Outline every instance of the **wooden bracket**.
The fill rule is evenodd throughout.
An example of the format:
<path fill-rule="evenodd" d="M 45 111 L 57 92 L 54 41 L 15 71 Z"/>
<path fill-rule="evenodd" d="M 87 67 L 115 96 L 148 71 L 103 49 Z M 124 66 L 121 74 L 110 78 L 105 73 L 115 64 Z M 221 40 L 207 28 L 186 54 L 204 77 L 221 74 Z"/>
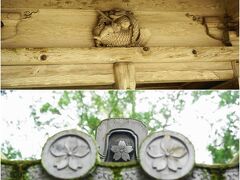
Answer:
<path fill-rule="evenodd" d="M 17 32 L 17 27 L 21 19 L 21 14 L 16 12 L 14 12 L 8 13 L 4 12 L 2 13 L 1 26 L 2 26 L 1 29 L 2 37 L 1 35 L 1 40 L 4 40 L 14 38 L 12 37 L 16 36 Z"/>
<path fill-rule="evenodd" d="M 124 89 L 122 90 L 129 89 L 134 90 L 136 88 L 135 67 L 133 63 L 115 63 L 114 66 L 115 84 L 116 88 L 119 89 Z"/>
<path fill-rule="evenodd" d="M 1 22 L 1 34 L 2 32 L 1 40 L 5 40 L 10 39 L 16 36 L 18 32 L 18 26 L 20 22 L 24 19 L 31 18 L 32 14 L 37 12 L 39 11 L 35 9 L 21 10 L 13 10 L 3 9 L 1 15 L 2 15 Z"/>
<path fill-rule="evenodd" d="M 231 44 L 229 40 L 228 29 L 228 20 L 227 16 L 222 17 L 214 16 L 204 16 L 194 15 L 187 13 L 186 16 L 196 22 L 203 25 L 205 29 L 206 34 L 213 39 L 215 39 L 222 42 L 223 44 L 227 46 L 231 46 Z"/>

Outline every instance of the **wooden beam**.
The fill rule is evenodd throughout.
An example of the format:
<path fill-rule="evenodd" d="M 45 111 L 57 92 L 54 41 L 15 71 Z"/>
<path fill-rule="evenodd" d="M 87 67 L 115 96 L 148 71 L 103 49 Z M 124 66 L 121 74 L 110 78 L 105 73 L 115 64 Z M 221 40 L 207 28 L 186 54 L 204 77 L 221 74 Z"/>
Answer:
<path fill-rule="evenodd" d="M 164 62 L 168 63 L 171 62 L 175 62 L 179 63 L 186 62 L 200 62 L 227 61 L 237 60 L 239 55 L 238 47 L 193 47 L 195 48 L 187 47 L 153 47 L 146 51 L 141 48 L 135 47 L 137 48 L 36 48 L 3 49 L 2 50 L 2 65 L 35 65 L 58 64 L 64 64 L 99 63 L 103 64 L 106 63 L 129 62 L 139 63 L 142 62 L 150 63 L 159 62 L 157 63 Z"/>
<path fill-rule="evenodd" d="M 122 89 L 124 90 L 129 89 L 134 90 L 136 87 L 135 68 L 133 63 L 117 63 L 115 64 L 114 65 L 114 69 L 115 81 L 115 85 L 117 89 Z"/>
<path fill-rule="evenodd" d="M 4 37 L 9 37 L 2 39 L 2 48 L 18 48 L 22 47 L 29 48 L 37 48 L 44 47 L 48 48 L 53 47 L 94 47 L 92 31 L 96 24 L 98 14 L 95 9 L 90 10 L 70 9 L 40 9 L 37 11 L 29 9 L 30 12 L 37 12 L 32 14 L 27 18 L 21 20 L 17 27 L 17 35 L 10 38 L 8 34 L 12 33 L 12 29 L 1 28 L 4 33 Z M 152 35 L 146 45 L 147 47 L 168 46 L 223 46 L 221 42 L 206 35 L 204 26 L 199 23 L 195 22 L 190 18 L 186 16 L 186 12 L 190 11 L 187 7 L 183 12 L 171 11 L 145 10 L 137 11 L 134 7 L 133 12 L 139 22 L 139 26 L 144 30 L 148 30 Z M 7 13 L 11 12 L 23 14 L 29 10 L 26 9 L 13 9 L 9 8 L 5 9 L 3 7 L 2 12 Z M 203 11 L 195 12 L 190 14 L 197 15 L 207 15 L 212 14 L 212 8 L 209 12 L 204 9 Z M 213 13 L 216 17 L 224 15 L 222 13 L 221 15 Z M 222 30 L 216 28 L 217 33 L 221 32 Z M 195 6 L 198 2 L 190 3 Z M 220 4 L 214 0 L 215 1 L 215 5 Z M 165 1 L 166 3 L 170 1 Z"/>
<path fill-rule="evenodd" d="M 235 79 L 231 79 L 231 80 L 226 81 L 219 84 L 215 86 L 211 87 L 211 89 L 216 89 L 214 90 L 223 89 L 237 89 L 240 87 L 236 84 L 236 80 Z"/>
<path fill-rule="evenodd" d="M 58 90 L 62 90 L 63 88 L 69 90 L 80 90 L 80 89 L 84 90 L 88 89 L 86 90 L 105 90 L 114 89 L 114 85 L 90 85 L 86 86 L 68 86 L 60 87 L 62 86 L 50 87 L 26 87 L 18 88 L 18 90 L 26 90 L 30 89 L 33 90 L 37 89 L 46 90 L 51 89 Z M 7 89 L 14 89 L 12 88 L 4 88 Z"/>
<path fill-rule="evenodd" d="M 212 87 L 220 84 L 224 82 L 222 81 L 209 81 L 207 82 L 189 82 L 182 85 L 180 89 L 186 89 L 190 90 L 199 89 L 208 89 L 212 88 Z"/>
<path fill-rule="evenodd" d="M 112 85 L 116 82 L 116 86 L 120 89 L 134 89 L 136 84 L 157 83 L 165 83 L 188 82 L 220 81 L 232 79 L 234 77 L 233 70 L 165 70 L 151 71 L 139 70 L 135 73 L 136 75 L 134 79 L 134 69 L 132 65 L 128 66 L 122 64 L 115 66 L 115 70 L 113 72 L 113 68 L 112 64 L 100 64 L 92 65 L 88 64 L 88 65 L 40 65 L 34 66 L 2 66 L 2 88 L 23 88 L 46 87 L 65 87 L 94 86 L 98 86 Z M 114 73 L 115 71 L 115 80 L 114 79 Z"/>
<path fill-rule="evenodd" d="M 135 67 L 137 72 L 155 72 L 160 70 L 163 71 L 174 70 L 179 71 L 198 70 L 232 70 L 232 62 L 193 62 L 171 63 L 167 63 L 163 62 L 165 63 L 135 63 Z"/>
<path fill-rule="evenodd" d="M 147 83 L 153 83 L 160 82 L 158 83 L 175 82 L 192 82 L 211 81 L 219 81 L 231 79 L 233 78 L 233 71 L 231 70 L 208 71 L 203 70 L 201 71 L 196 71 L 192 70 L 186 71 L 162 71 L 160 70 L 156 72 L 136 72 L 136 77 L 137 83 L 142 83 L 140 84 Z"/>
<path fill-rule="evenodd" d="M 136 1 L 134 0 L 121 0 L 123 1 L 115 0 L 108 1 L 96 0 L 92 1 L 72 0 L 65 1 L 53 0 L 20 0 L 22 1 L 16 0 L 2 0 L 2 8 L 41 8 L 52 9 L 56 8 L 65 9 L 74 8 L 82 10 L 93 10 L 97 9 L 104 10 L 108 10 L 114 8 L 120 8 L 130 10 L 136 10 L 159 11 L 171 11 L 194 12 L 204 12 L 209 13 L 209 15 L 220 13 L 224 11 L 224 7 L 222 1 L 216 0 L 199 0 L 197 1 L 187 0 L 180 2 L 177 0 L 167 0 L 169 1 L 161 0 L 153 0 L 149 1 L 141 0 Z"/>
<path fill-rule="evenodd" d="M 114 83 L 113 68 L 112 64 L 100 64 L 98 65 L 90 65 L 92 66 L 84 65 L 57 65 L 45 66 L 47 65 L 39 66 L 2 66 L 2 88 L 23 88 L 46 87 L 62 87 L 75 86 L 108 85 L 113 85 Z"/>
<path fill-rule="evenodd" d="M 137 84 L 136 89 L 146 90 L 161 89 L 181 89 L 182 84 L 185 84 L 183 83 L 152 83 L 150 84 Z"/>
<path fill-rule="evenodd" d="M 178 83 L 159 83 L 153 84 L 155 83 L 147 84 L 137 84 L 136 89 L 143 90 L 150 90 L 157 89 L 155 90 L 164 89 L 207 89 L 211 88 L 211 89 L 218 85 L 223 85 L 218 88 L 219 89 L 233 89 L 235 88 L 232 82 L 232 84 L 229 82 L 234 80 L 230 80 L 228 81 L 220 81 L 202 82 L 196 82 Z M 85 89 L 98 90 L 109 89 L 113 89 L 116 88 L 112 85 L 106 85 L 102 86 L 100 85 L 96 86 L 92 85 L 94 86 L 67 86 L 63 88 L 66 89 Z M 62 87 L 43 87 L 40 89 L 62 89 Z M 226 86 L 224 86 L 224 83 L 226 83 Z M 22 89 L 27 89 L 25 88 L 19 88 Z M 34 89 L 36 88 L 32 88 L 30 89 Z"/>

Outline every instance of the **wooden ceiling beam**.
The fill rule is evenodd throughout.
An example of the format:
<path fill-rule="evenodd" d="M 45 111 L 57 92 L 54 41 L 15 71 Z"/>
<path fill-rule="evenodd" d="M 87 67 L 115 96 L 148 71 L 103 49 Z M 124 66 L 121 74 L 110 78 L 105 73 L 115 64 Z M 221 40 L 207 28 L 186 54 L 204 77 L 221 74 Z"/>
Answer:
<path fill-rule="evenodd" d="M 109 63 L 125 62 L 142 63 L 172 63 L 195 62 L 222 62 L 233 61 L 238 59 L 239 53 L 238 47 L 171 47 L 152 47 L 145 51 L 144 48 L 138 47 L 131 48 L 24 48 L 2 49 L 2 65 L 36 65 L 59 64 L 81 64 L 102 63 L 100 64 Z"/>
<path fill-rule="evenodd" d="M 114 8 L 120 8 L 128 10 L 135 10 L 158 11 L 178 11 L 185 12 L 189 11 L 194 12 L 207 12 L 210 14 L 223 13 L 224 11 L 223 1 L 215 0 L 200 0 L 192 2 L 192 0 L 185 0 L 181 2 L 178 0 L 153 0 L 149 1 L 143 0 L 120 0 L 122 1 L 116 0 L 107 1 L 97 0 L 92 1 L 84 0 L 70 0 L 66 1 L 52 0 L 20 0 L 22 1 L 16 0 L 1 0 L 2 8 L 27 8 L 50 9 L 69 9 L 92 10 L 98 9 L 103 10 L 108 10 Z"/>
<path fill-rule="evenodd" d="M 11 88 L 61 87 L 98 86 L 111 86 L 115 85 L 118 89 L 135 89 L 136 84 L 176 83 L 191 82 L 222 81 L 229 80 L 236 77 L 236 66 L 233 66 L 238 56 L 238 47 L 195 47 L 194 49 L 189 47 L 154 47 L 150 48 L 146 51 L 142 48 L 137 48 L 132 48 L 43 48 L 39 49 L 33 48 L 2 49 L 2 88 Z"/>
<path fill-rule="evenodd" d="M 139 70 L 135 72 L 135 77 L 132 71 L 128 71 L 129 75 L 121 74 L 125 72 L 126 68 L 122 71 L 114 74 L 113 68 L 112 64 L 97 64 L 95 65 L 91 64 L 83 65 L 79 64 L 77 65 L 44 65 L 24 66 L 26 65 L 18 66 L 2 66 L 2 88 L 18 88 L 55 87 L 62 87 L 95 86 L 111 86 L 116 84 L 118 89 L 134 89 L 136 84 L 148 84 L 165 83 L 188 82 L 222 81 L 231 79 L 235 76 L 232 69 L 220 70 L 166 70 L 151 71 Z M 126 83 L 125 85 L 125 79 L 127 78 Z M 132 64 L 132 68 L 134 67 Z"/>

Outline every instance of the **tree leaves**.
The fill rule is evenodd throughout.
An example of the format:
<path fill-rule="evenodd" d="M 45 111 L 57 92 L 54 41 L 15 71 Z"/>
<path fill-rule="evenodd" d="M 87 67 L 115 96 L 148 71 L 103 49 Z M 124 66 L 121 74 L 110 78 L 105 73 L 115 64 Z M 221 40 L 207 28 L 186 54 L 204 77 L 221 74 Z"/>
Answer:
<path fill-rule="evenodd" d="M 192 103 L 193 103 L 197 102 L 200 98 L 207 95 L 211 95 L 214 91 L 210 90 L 207 90 L 203 91 L 192 91 L 192 96 L 193 98 Z"/>
<path fill-rule="evenodd" d="M 223 92 L 219 95 L 219 96 L 221 100 L 220 99 L 219 106 L 221 107 L 232 104 L 239 104 L 239 92 L 237 91 L 225 91 Z"/>
<path fill-rule="evenodd" d="M 217 94 L 219 97 L 219 107 L 222 107 L 233 104 L 239 104 L 239 92 L 237 91 L 217 91 L 208 90 L 204 91 L 192 91 L 192 96 L 193 98 L 192 103 L 198 102 L 197 101 L 205 96 L 212 96 L 209 98 L 213 98 L 213 95 Z"/>
<path fill-rule="evenodd" d="M 211 144 L 207 145 L 209 146 L 207 147 L 211 154 L 212 154 L 214 164 L 215 163 L 225 164 L 228 163 L 233 159 L 234 155 L 235 154 L 239 152 L 239 140 L 235 135 L 234 136 L 230 130 L 226 130 L 224 133 L 222 140 L 222 144 L 216 144 L 216 141 Z"/>
<path fill-rule="evenodd" d="M 43 113 L 45 113 L 49 111 L 50 112 L 53 114 L 56 114 L 61 115 L 60 111 L 56 108 L 51 105 L 51 104 L 47 102 L 48 103 L 46 103 L 40 108 L 40 112 Z"/>
<path fill-rule="evenodd" d="M 169 126 L 171 122 L 170 119 L 174 119 L 171 113 L 171 108 L 175 108 L 179 112 L 183 110 L 185 103 L 183 96 L 185 92 L 181 91 L 177 91 L 173 94 L 169 93 L 165 99 L 167 99 L 167 102 L 175 102 L 171 105 L 174 107 L 170 107 L 168 103 L 157 106 L 155 103 L 147 102 L 149 105 L 149 110 L 141 111 L 137 110 L 137 98 L 145 91 L 118 91 L 110 90 L 105 92 L 91 91 L 64 91 L 57 102 L 57 103 L 54 107 L 49 101 L 43 104 L 40 109 L 40 113 L 49 113 L 53 114 L 60 115 L 65 111 L 65 109 L 75 104 L 77 108 L 76 110 L 79 115 L 79 121 L 78 126 L 84 131 L 94 136 L 96 129 L 100 122 L 100 119 L 113 118 L 126 117 L 141 120 L 148 128 L 150 132 L 155 131 L 165 127 Z M 36 123 L 35 124 L 39 126 L 43 125 L 39 119 L 40 115 L 37 113 L 36 109 L 32 108 L 32 113 Z M 165 120 L 164 122 L 158 119 L 158 114 L 161 114 Z M 163 99 L 159 99 L 160 102 Z"/>
<path fill-rule="evenodd" d="M 1 146 L 1 153 L 3 153 L 6 157 L 8 159 L 22 159 L 22 155 L 20 151 L 15 149 L 10 143 L 9 141 L 6 141 L 2 143 Z"/>
<path fill-rule="evenodd" d="M 64 106 L 70 105 L 69 104 L 71 101 L 69 95 L 70 94 L 66 91 L 64 91 L 63 95 L 61 97 L 58 102 L 58 104 L 62 109 L 63 107 Z"/>

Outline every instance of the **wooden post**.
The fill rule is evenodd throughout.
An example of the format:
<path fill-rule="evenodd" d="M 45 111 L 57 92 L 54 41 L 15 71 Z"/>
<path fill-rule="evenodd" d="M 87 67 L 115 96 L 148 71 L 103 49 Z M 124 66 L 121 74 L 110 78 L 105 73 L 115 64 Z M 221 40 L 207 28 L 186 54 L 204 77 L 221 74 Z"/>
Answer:
<path fill-rule="evenodd" d="M 232 67 L 234 75 L 233 80 L 234 80 L 234 84 L 235 88 L 239 88 L 239 63 L 235 62 L 237 61 L 232 61 Z"/>
<path fill-rule="evenodd" d="M 129 89 L 134 90 L 136 87 L 136 82 L 135 67 L 133 63 L 115 63 L 114 66 L 115 83 L 115 87 L 118 89 Z"/>

